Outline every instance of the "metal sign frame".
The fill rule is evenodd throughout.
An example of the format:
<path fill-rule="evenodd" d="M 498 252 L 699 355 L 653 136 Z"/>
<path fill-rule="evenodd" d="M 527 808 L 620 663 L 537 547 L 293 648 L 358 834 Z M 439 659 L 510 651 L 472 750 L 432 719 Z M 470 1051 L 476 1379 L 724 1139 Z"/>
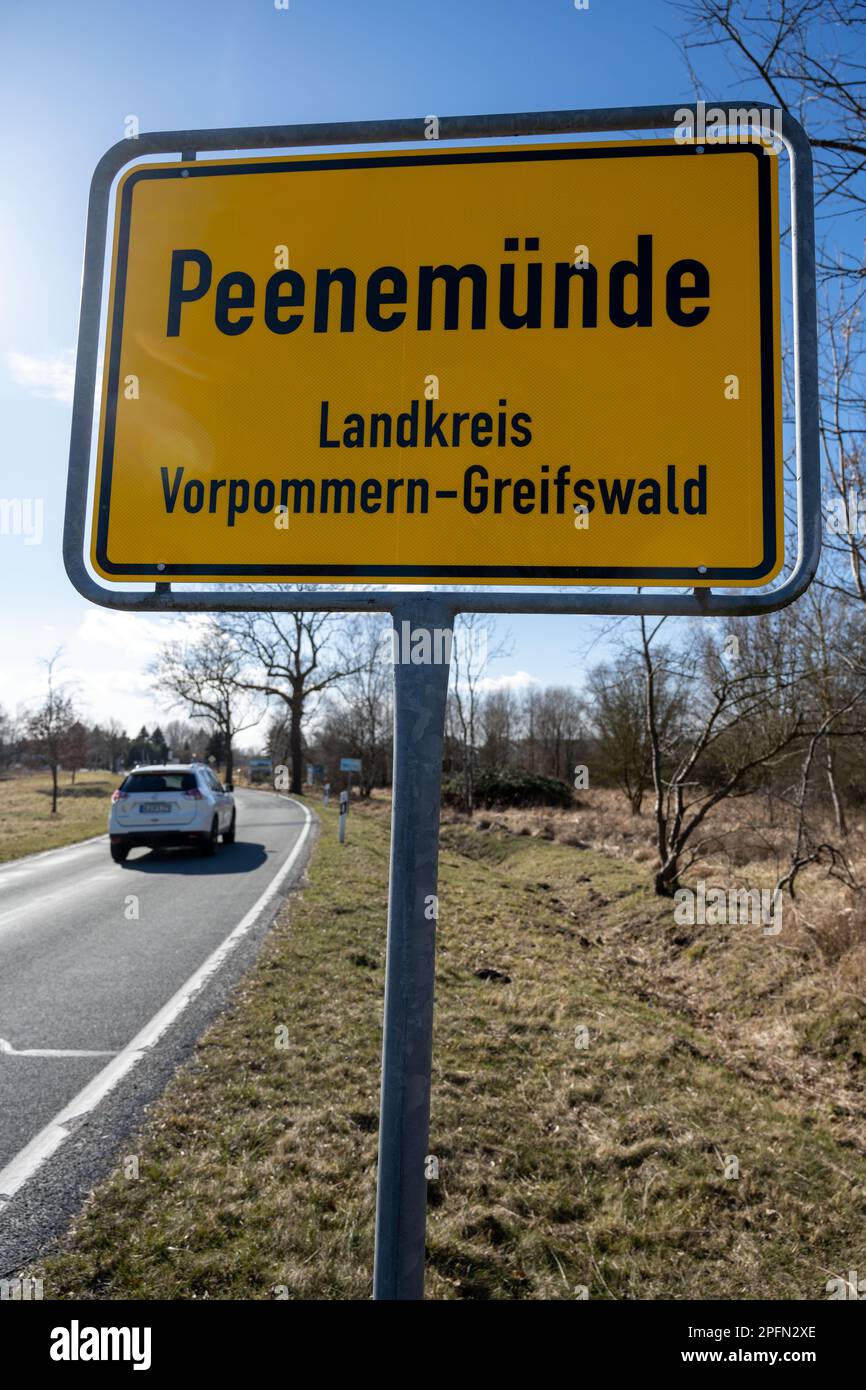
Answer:
<path fill-rule="evenodd" d="M 734 616 L 772 612 L 800 597 L 815 574 L 821 548 L 821 510 L 812 165 L 807 137 L 798 123 L 783 112 L 780 134 L 790 156 L 791 172 L 798 547 L 795 568 L 780 586 L 764 591 L 714 593 L 704 587 L 682 594 L 500 591 L 298 590 L 291 588 L 173 590 L 169 582 L 134 591 L 103 587 L 87 572 L 84 550 L 107 229 L 113 181 L 124 166 L 142 155 L 178 153 L 185 161 L 207 152 L 340 145 L 418 143 L 424 138 L 425 118 L 367 122 L 153 133 L 117 143 L 104 155 L 95 172 L 90 193 L 64 536 L 64 562 L 73 585 L 88 601 L 124 611 L 343 611 L 391 613 L 396 654 L 408 620 L 413 637 L 428 638 L 431 651 L 443 650 L 440 639 L 460 612 L 626 615 Z M 374 1278 L 374 1298 L 407 1300 L 423 1298 L 436 933 L 440 796 L 449 659 L 417 665 L 394 657 L 394 766 Z M 664 106 L 440 118 L 441 141 L 673 129 L 682 107 Z"/>
<path fill-rule="evenodd" d="M 84 597 L 103 606 L 132 611 L 314 610 L 393 612 L 396 595 L 387 589 L 363 592 L 330 588 L 318 594 L 263 586 L 261 590 L 174 590 L 170 584 L 157 582 L 153 590 L 126 590 L 100 584 L 87 570 L 84 551 L 106 244 L 114 180 L 125 166 L 144 155 L 177 154 L 188 162 L 199 153 L 373 144 L 418 143 L 424 139 L 425 117 L 395 120 L 144 133 L 117 143 L 104 154 L 94 173 L 89 198 L 64 533 L 64 560 L 71 582 Z M 793 273 L 793 338 L 795 397 L 798 543 L 795 567 L 781 585 L 761 592 L 715 592 L 704 586 L 689 593 L 587 592 L 468 591 L 454 594 L 452 612 L 532 612 L 609 615 L 735 616 L 770 612 L 792 602 L 806 589 L 816 570 L 821 548 L 821 512 L 812 162 L 808 140 L 799 123 L 785 111 L 781 116 L 781 137 L 790 157 Z M 662 106 L 448 117 L 439 118 L 439 142 L 548 135 L 582 135 L 638 130 L 671 131 L 682 107 Z M 735 108 L 762 108 L 762 103 L 738 100 Z"/>

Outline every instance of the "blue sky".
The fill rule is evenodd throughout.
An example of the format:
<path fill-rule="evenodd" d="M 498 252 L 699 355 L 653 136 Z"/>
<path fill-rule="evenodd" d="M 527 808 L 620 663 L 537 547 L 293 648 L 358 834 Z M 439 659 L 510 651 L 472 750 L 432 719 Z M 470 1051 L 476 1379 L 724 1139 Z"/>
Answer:
<path fill-rule="evenodd" d="M 16 6 L 0 6 L 0 50 L 3 54 L 0 127 L 4 132 L 2 210 L 0 217 L 0 417 L 3 423 L 0 497 L 28 499 L 45 507 L 42 543 L 29 545 L 24 536 L 0 535 L 3 590 L 0 701 L 11 712 L 36 698 L 45 676 L 39 660 L 64 647 L 63 666 L 90 718 L 117 717 L 130 727 L 151 721 L 157 708 L 142 669 L 172 622 L 151 616 L 129 616 L 92 607 L 71 588 L 60 554 L 70 415 L 70 373 L 76 334 L 87 191 L 93 167 L 104 150 L 123 136 L 126 117 L 136 115 L 143 130 L 673 102 L 693 98 L 688 73 L 674 40 L 678 15 L 664 0 L 592 0 L 585 11 L 564 0 L 292 0 L 287 12 L 267 0 L 81 0 L 73 5 L 56 0 Z M 589 619 L 532 617 L 507 620 L 513 636 L 511 655 L 493 664 L 493 675 L 515 678 L 521 672 L 544 683 L 579 683 L 588 644 L 599 634 Z M 719 96 L 731 90 L 725 65 L 709 53 L 701 74 Z"/>

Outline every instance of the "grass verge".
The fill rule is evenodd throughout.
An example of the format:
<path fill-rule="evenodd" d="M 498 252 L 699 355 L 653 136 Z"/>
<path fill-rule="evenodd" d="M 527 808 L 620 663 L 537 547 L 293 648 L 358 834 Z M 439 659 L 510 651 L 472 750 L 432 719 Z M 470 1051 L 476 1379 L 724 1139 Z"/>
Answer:
<path fill-rule="evenodd" d="M 62 774 L 57 814 L 51 812 L 51 779 L 49 774 L 40 774 L 4 777 L 0 782 L 0 862 L 67 845 L 106 832 L 110 797 L 119 780 L 107 772 L 84 772 L 77 774 L 73 785 L 67 772 Z"/>
<path fill-rule="evenodd" d="M 635 984 L 641 941 L 668 940 L 671 908 L 651 897 L 639 866 L 592 850 L 454 824 L 443 828 L 431 1151 L 440 1159 L 440 1180 L 429 1185 L 428 1296 L 437 1299 L 572 1299 L 586 1286 L 591 1298 L 811 1299 L 824 1297 L 826 1278 L 863 1264 L 866 1253 L 866 1181 L 851 1127 L 835 1133 L 833 1112 L 779 1079 L 756 1074 L 672 999 L 656 999 Z M 156 1104 L 114 1175 L 94 1192 L 66 1239 L 38 1268 L 48 1298 L 153 1299 L 274 1298 L 364 1299 L 370 1295 L 388 852 L 388 815 L 376 806 L 352 812 L 348 845 L 337 844 L 335 812 L 326 809 L 308 885 L 283 913 L 227 1012 L 214 1024 Z"/>

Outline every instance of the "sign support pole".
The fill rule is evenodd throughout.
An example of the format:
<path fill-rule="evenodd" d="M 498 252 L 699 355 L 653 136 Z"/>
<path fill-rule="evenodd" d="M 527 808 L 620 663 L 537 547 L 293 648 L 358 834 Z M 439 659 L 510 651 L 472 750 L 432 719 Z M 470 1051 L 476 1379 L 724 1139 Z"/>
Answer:
<path fill-rule="evenodd" d="M 392 613 L 395 699 L 392 825 L 374 1276 L 374 1300 L 419 1300 L 423 1298 L 427 1184 L 425 1165 L 429 1135 L 441 774 L 454 605 L 418 595 Z M 427 658 L 413 665 L 412 654 Z"/>

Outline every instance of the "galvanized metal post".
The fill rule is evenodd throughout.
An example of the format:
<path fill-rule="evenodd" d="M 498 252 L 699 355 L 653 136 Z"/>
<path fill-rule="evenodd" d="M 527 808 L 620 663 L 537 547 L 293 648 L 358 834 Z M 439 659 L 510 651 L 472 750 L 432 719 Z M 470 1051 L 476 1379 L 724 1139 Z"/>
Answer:
<path fill-rule="evenodd" d="M 415 1300 L 423 1298 L 427 1185 L 425 1170 L 429 1130 L 437 900 L 438 837 L 444 728 L 453 623 L 453 605 L 438 596 L 416 596 L 392 613 L 394 632 L 394 760 L 390 875 L 374 1278 L 375 1300 Z"/>

